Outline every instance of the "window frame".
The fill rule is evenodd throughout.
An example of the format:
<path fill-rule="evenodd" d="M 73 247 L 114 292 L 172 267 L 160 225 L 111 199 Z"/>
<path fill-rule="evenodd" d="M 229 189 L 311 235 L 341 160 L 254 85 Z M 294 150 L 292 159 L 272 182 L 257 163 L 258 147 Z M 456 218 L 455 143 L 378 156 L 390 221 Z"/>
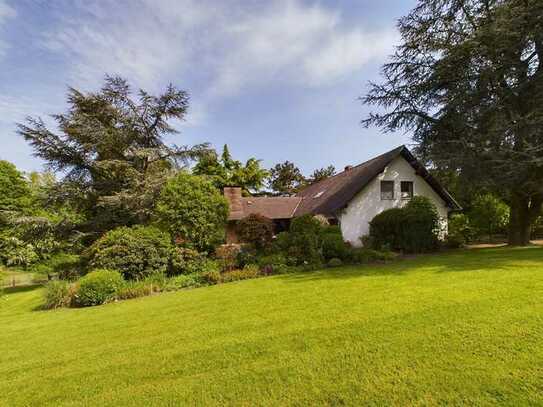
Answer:
<path fill-rule="evenodd" d="M 414 194 L 414 182 L 412 181 L 401 181 L 400 184 L 400 198 L 403 200 L 409 200 L 413 198 Z M 403 186 L 406 185 L 406 184 L 410 186 L 409 190 L 406 192 L 410 195 L 408 196 L 404 196 Z"/>
<path fill-rule="evenodd" d="M 380 185 L 380 194 L 381 200 L 394 200 L 395 192 L 394 194 L 395 182 L 392 180 L 381 180 Z M 392 186 L 391 191 L 384 191 L 383 186 L 385 184 L 390 185 Z M 391 197 L 387 197 L 383 194 L 387 193 L 385 194 L 391 193 Z"/>

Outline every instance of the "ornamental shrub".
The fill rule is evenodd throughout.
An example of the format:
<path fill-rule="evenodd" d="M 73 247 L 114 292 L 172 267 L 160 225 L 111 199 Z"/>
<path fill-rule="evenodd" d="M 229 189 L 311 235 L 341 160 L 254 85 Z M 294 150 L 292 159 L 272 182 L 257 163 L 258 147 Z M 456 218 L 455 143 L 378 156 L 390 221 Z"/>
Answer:
<path fill-rule="evenodd" d="M 156 206 L 156 215 L 160 225 L 174 236 L 177 242 L 192 246 L 199 251 L 210 251 L 224 240 L 225 228 L 229 209 L 227 200 L 211 182 L 203 177 L 191 175 L 185 172 L 181 172 L 165 184 Z"/>
<path fill-rule="evenodd" d="M 324 228 L 319 221 L 310 215 L 303 215 L 303 216 L 293 219 L 291 223 L 289 235 L 289 246 L 287 251 L 288 255 L 294 257 L 298 264 L 316 264 L 321 263 L 323 259 L 322 250 L 322 236 Z"/>
<path fill-rule="evenodd" d="M 124 281 L 121 274 L 119 272 L 111 270 L 102 269 L 93 271 L 83 277 L 79 281 L 79 286 L 75 298 L 78 305 L 83 306 L 92 306 L 102 304 L 114 298 L 118 290 L 122 288 Z"/>
<path fill-rule="evenodd" d="M 339 234 L 335 231 L 330 232 L 326 231 L 322 236 L 322 251 L 324 258 L 328 260 L 336 258 L 340 259 L 344 261 L 348 259 L 350 252 L 350 246 L 344 242 L 341 232 Z"/>
<path fill-rule="evenodd" d="M 108 232 L 90 246 L 85 255 L 90 268 L 104 268 L 121 272 L 125 279 L 142 279 L 154 273 L 167 273 L 172 246 L 168 235 L 155 227 L 135 226 L 133 227 L 120 227 Z"/>
<path fill-rule="evenodd" d="M 215 253 L 215 258 L 221 263 L 221 267 L 222 271 L 229 271 L 235 269 L 238 265 L 238 257 L 242 250 L 242 246 L 238 244 L 225 244 L 216 248 Z"/>
<path fill-rule="evenodd" d="M 384 211 L 376 216 L 370 223 L 370 236 L 373 246 L 377 249 L 381 249 L 385 248 L 413 253 L 433 250 L 437 248 L 439 228 L 439 219 L 437 211 L 435 207 L 427 197 L 417 196 L 412 198 L 404 208 L 394 208 Z"/>
<path fill-rule="evenodd" d="M 73 303 L 76 291 L 73 284 L 60 280 L 49 281 L 45 286 L 44 297 L 44 309 L 51 309 L 70 306 Z"/>
<path fill-rule="evenodd" d="M 221 282 L 230 282 L 242 280 L 255 278 L 259 276 L 259 267 L 255 265 L 249 265 L 240 270 L 234 270 L 221 274 Z"/>
<path fill-rule="evenodd" d="M 170 275 L 188 274 L 192 274 L 201 272 L 202 264 L 207 261 L 205 254 L 201 253 L 193 249 L 184 247 L 174 247 L 171 252 L 171 266 L 169 272 Z"/>
<path fill-rule="evenodd" d="M 238 236 L 242 242 L 253 244 L 258 249 L 262 249 L 269 246 L 273 238 L 274 232 L 274 225 L 272 220 L 260 214 L 251 214 L 238 222 L 237 227 L 236 227 Z"/>

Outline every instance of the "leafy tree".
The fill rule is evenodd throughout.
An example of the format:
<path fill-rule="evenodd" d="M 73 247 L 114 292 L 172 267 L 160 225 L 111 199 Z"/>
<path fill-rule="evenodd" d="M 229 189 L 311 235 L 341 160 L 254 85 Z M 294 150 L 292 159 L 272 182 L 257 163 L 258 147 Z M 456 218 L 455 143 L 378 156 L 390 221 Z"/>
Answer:
<path fill-rule="evenodd" d="M 260 167 L 260 160 L 253 158 L 248 159 L 244 165 L 239 161 L 232 158 L 227 145 L 224 145 L 221 157 L 219 157 L 216 151 L 212 150 L 201 156 L 193 169 L 193 174 L 211 177 L 214 184 L 217 188 L 221 189 L 227 186 L 240 186 L 246 192 L 251 193 L 256 192 L 263 187 L 265 178 L 268 176 L 268 171 Z"/>
<path fill-rule="evenodd" d="M 275 192 L 282 195 L 290 195 L 294 194 L 304 185 L 306 181 L 300 170 L 292 162 L 286 161 L 283 163 L 278 164 L 270 170 L 270 176 L 268 180 L 268 186 Z"/>
<path fill-rule="evenodd" d="M 507 226 L 509 219 L 509 207 L 498 198 L 491 194 L 485 194 L 477 197 L 473 202 L 472 208 L 469 214 L 470 223 L 480 231 L 486 233 L 491 241 L 493 234 L 500 230 L 504 230 Z"/>
<path fill-rule="evenodd" d="M 228 203 L 219 190 L 208 180 L 200 176 L 191 175 L 185 172 L 181 172 L 166 183 L 160 195 L 156 208 L 156 213 L 160 224 L 171 233 L 177 243 L 182 243 L 193 247 L 198 250 L 205 251 L 211 249 L 223 240 L 228 213 Z"/>
<path fill-rule="evenodd" d="M 165 145 L 164 136 L 177 133 L 168 121 L 175 119 L 184 119 L 188 106 L 188 94 L 170 85 L 162 95 L 154 96 L 142 90 L 133 99 L 130 87 L 124 79 L 107 76 L 103 88 L 97 93 L 83 93 L 73 88 L 69 89 L 67 100 L 70 107 L 66 113 L 53 115 L 61 134 L 49 130 L 41 118 L 29 118 L 25 124 L 19 124 L 19 134 L 25 138 L 34 149 L 34 154 L 47 162 L 49 169 L 64 174 L 58 193 L 62 198 L 72 200 L 89 218 L 88 230 L 107 230 L 119 225 L 139 223 L 148 220 L 161 187 L 174 169 L 205 150 L 206 145 L 199 145 L 191 148 Z"/>
<path fill-rule="evenodd" d="M 237 232 L 241 241 L 245 243 L 251 243 L 258 249 L 262 249 L 270 245 L 272 241 L 274 233 L 274 225 L 272 220 L 260 214 L 251 214 L 238 222 L 237 227 Z"/>
<path fill-rule="evenodd" d="M 32 202 L 32 197 L 31 190 L 27 181 L 24 177 L 22 173 L 18 171 L 15 165 L 7 161 L 0 160 L 0 212 L 8 211 L 9 212 L 21 212 L 29 209 Z"/>
<path fill-rule="evenodd" d="M 410 130 L 418 146 L 418 153 L 439 168 L 460 171 L 462 175 L 504 197 L 511 207 L 509 244 L 525 245 L 529 242 L 530 226 L 540 213 L 543 200 L 543 62 L 543 2 L 539 0 L 420 0 L 414 10 L 400 20 L 398 25 L 403 40 L 390 61 L 382 67 L 383 83 L 372 84 L 370 92 L 361 100 L 365 103 L 385 109 L 368 116 L 363 122 L 367 125 L 377 125 L 385 131 Z"/>
<path fill-rule="evenodd" d="M 320 169 L 316 169 L 310 177 L 308 181 L 311 184 L 321 181 L 335 175 L 336 171 L 335 167 L 331 165 L 330 166 L 321 168 Z"/>

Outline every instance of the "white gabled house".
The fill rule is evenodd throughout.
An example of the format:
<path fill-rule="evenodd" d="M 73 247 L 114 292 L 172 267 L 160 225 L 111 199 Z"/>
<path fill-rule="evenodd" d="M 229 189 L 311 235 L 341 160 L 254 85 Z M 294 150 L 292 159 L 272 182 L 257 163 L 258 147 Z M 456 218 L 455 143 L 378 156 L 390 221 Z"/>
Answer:
<path fill-rule="evenodd" d="M 360 237 L 369 234 L 369 222 L 378 214 L 387 209 L 402 206 L 413 196 L 420 195 L 429 198 L 437 208 L 441 221 L 442 231 L 446 234 L 449 211 L 461 209 L 459 205 L 449 193 L 425 169 L 404 145 L 356 166 L 349 166 L 341 173 L 309 186 L 292 197 L 242 197 L 240 188 L 234 187 L 225 188 L 225 194 L 230 204 L 229 226 L 226 240 L 231 244 L 237 241 L 235 230 L 235 222 L 253 213 L 258 213 L 274 220 L 278 231 L 286 229 L 290 220 L 295 217 L 307 214 L 322 215 L 326 216 L 332 224 L 339 224 L 345 241 L 355 246 L 361 246 Z"/>

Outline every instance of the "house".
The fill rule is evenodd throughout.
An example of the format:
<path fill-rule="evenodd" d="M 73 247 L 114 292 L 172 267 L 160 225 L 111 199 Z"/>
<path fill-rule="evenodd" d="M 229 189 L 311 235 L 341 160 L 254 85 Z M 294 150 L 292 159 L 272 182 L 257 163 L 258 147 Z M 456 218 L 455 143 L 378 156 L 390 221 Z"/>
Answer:
<path fill-rule="evenodd" d="M 235 227 L 237 221 L 251 214 L 261 214 L 273 220 L 276 227 L 276 233 L 287 229 L 291 218 L 307 214 L 323 215 L 329 219 L 330 223 L 340 225 L 344 240 L 355 246 L 361 246 L 360 237 L 369 234 L 369 222 L 378 214 L 387 209 L 403 206 L 413 195 L 420 195 L 429 198 L 437 208 L 443 232 L 446 233 L 449 211 L 461 209 L 457 202 L 417 160 L 405 146 L 401 146 L 359 165 L 346 167 L 344 171 L 307 187 L 293 197 L 242 197 L 241 188 L 233 187 L 225 188 L 224 193 L 230 204 L 230 213 L 227 234 L 227 243 L 237 243 Z"/>

